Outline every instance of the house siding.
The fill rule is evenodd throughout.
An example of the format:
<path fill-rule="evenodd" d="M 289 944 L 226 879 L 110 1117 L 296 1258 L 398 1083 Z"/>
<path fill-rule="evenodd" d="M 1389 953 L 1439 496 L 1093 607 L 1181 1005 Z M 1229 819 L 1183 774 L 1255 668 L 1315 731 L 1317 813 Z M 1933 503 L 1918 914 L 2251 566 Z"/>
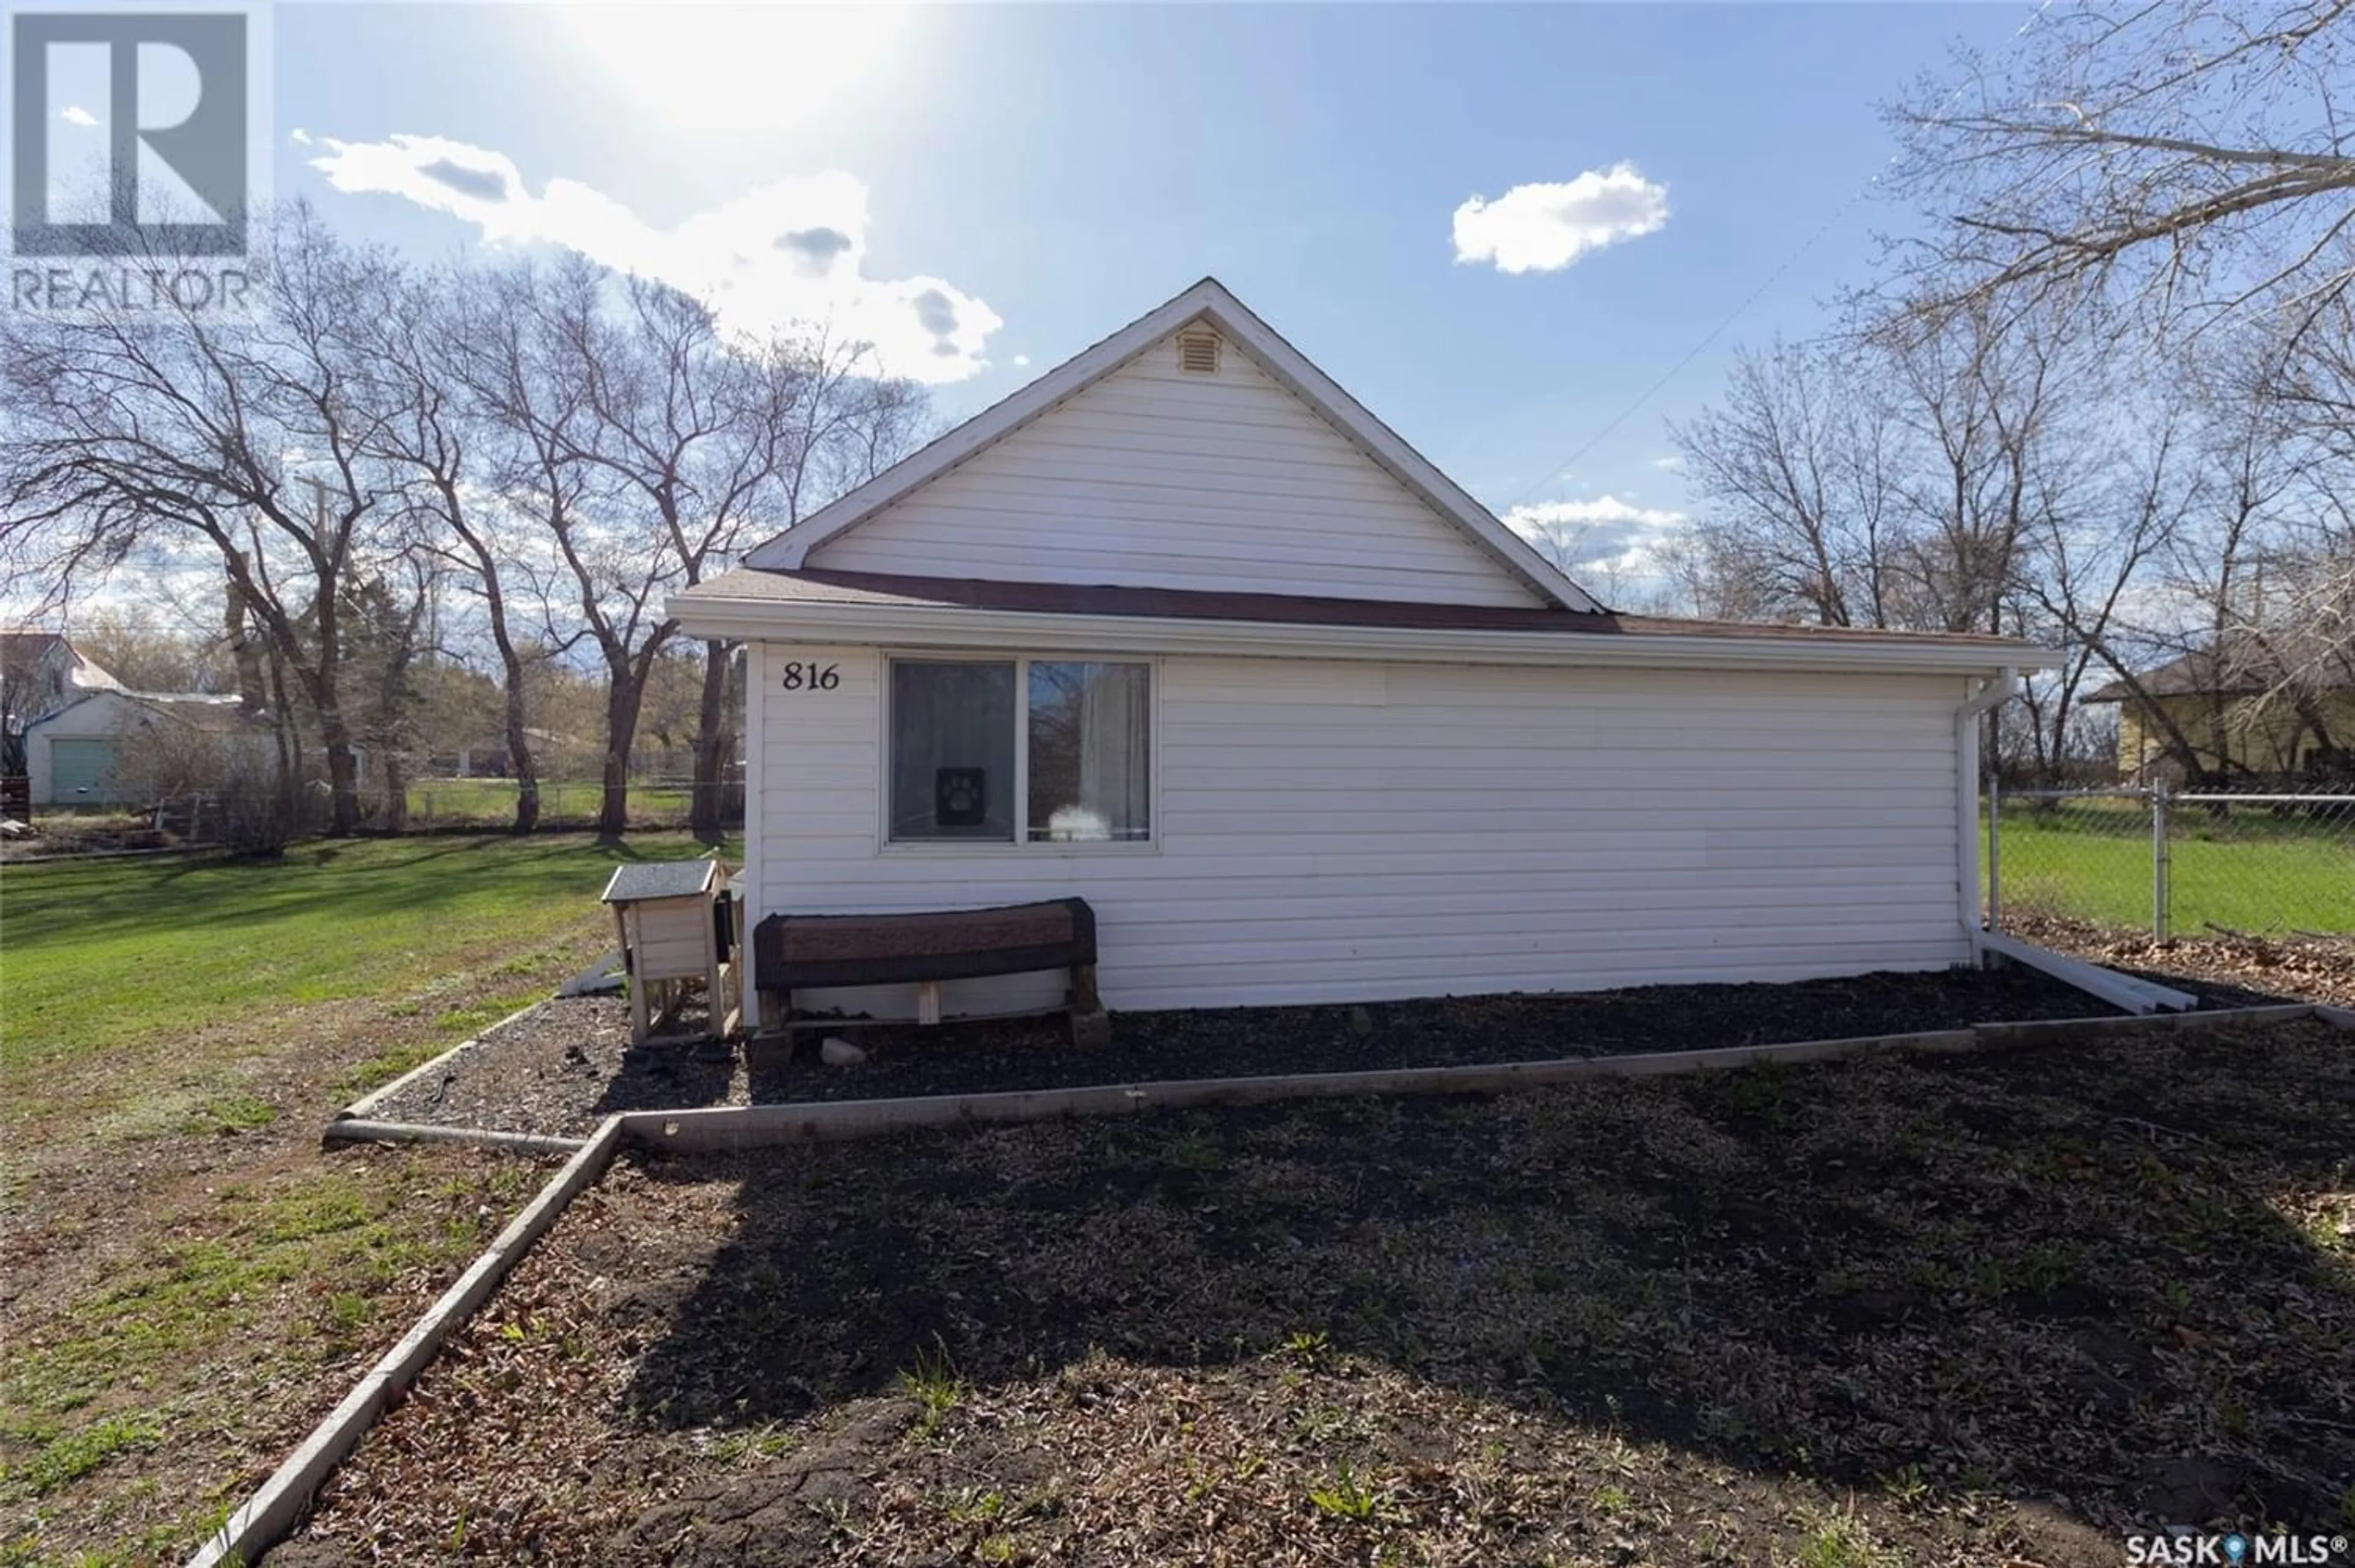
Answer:
<path fill-rule="evenodd" d="M 30 801 L 37 805 L 112 805 L 119 792 L 112 789 L 85 796 L 69 793 L 59 799 L 52 745 L 57 740 L 118 741 L 136 710 L 132 704 L 112 693 L 101 692 L 52 713 L 28 728 L 25 737 Z"/>
<path fill-rule="evenodd" d="M 2204 770 L 2241 769 L 2262 774 L 2296 774 L 2308 749 L 2323 746 L 2307 716 L 2280 699 L 2264 703 L 2242 697 L 2223 699 L 2220 717 L 2215 698 L 2183 694 L 2153 699 L 2189 741 Z M 2179 784 L 2183 770 L 2169 752 L 2168 731 L 2134 700 L 2120 704 L 2118 764 L 2121 776 L 2138 780 L 2160 773 Z M 2355 693 L 2325 692 L 2308 701 L 2309 711 L 2322 722 L 2329 742 L 2341 747 L 2355 746 Z"/>
<path fill-rule="evenodd" d="M 808 556 L 811 568 L 930 576 L 1321 595 L 1388 601 L 1528 607 L 1543 601 L 1452 522 L 1434 511 L 1230 342 L 1215 378 L 1180 373 L 1167 338 L 1129 363 Z"/>
<path fill-rule="evenodd" d="M 1098 911 L 1104 997 L 1116 1009 L 1358 1000 L 1709 980 L 1766 980 L 1957 965 L 1972 955 L 1957 917 L 1955 711 L 1964 683 L 1945 677 L 1671 671 L 1171 656 L 1158 663 L 1156 844 L 1146 847 L 882 846 L 882 653 L 766 644 L 752 650 L 759 760 L 754 919 L 771 912 L 866 912 L 978 906 L 1078 893 Z M 1060 979 L 1044 976 L 945 985 L 943 1004 L 953 1014 L 1052 1004 Z M 900 1017 L 913 1014 L 913 995 L 903 988 L 813 995 L 797 1000 Z M 783 692 L 776 675 L 786 658 L 837 666 L 835 690 Z"/>

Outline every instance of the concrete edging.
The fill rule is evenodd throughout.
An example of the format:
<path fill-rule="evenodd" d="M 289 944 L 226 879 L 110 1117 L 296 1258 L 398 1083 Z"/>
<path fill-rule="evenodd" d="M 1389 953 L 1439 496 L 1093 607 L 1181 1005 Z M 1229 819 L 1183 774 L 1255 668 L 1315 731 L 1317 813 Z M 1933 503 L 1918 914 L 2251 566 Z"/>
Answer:
<path fill-rule="evenodd" d="M 1998 931 L 1987 931 L 1978 936 L 1981 948 L 2009 961 L 2033 968 L 2127 1012 L 2145 1016 L 2159 1010 L 2196 1010 L 2199 998 L 2187 993 L 2028 943 Z"/>
<path fill-rule="evenodd" d="M 319 1486 L 436 1355 L 446 1339 L 481 1307 L 578 1195 L 603 1177 L 623 1138 L 619 1116 L 611 1116 L 392 1349 L 386 1353 L 300 1446 L 187 1562 L 186 1568 L 216 1568 L 251 1561 L 288 1534 L 305 1512 Z"/>
<path fill-rule="evenodd" d="M 328 1123 L 322 1134 L 322 1147 L 334 1147 L 368 1143 L 403 1145 L 454 1145 L 517 1153 L 570 1155 L 584 1147 L 589 1140 L 584 1138 L 435 1125 L 390 1122 L 345 1117 Z"/>
<path fill-rule="evenodd" d="M 2287 1003 L 2209 1010 L 2109 1018 L 1988 1023 L 1974 1026 L 1975 1031 L 1991 1044 L 2043 1044 L 2139 1033 L 2197 1030 L 2229 1024 L 2260 1024 L 2296 1020 L 2315 1016 L 2318 1009 L 2313 1004 Z"/>
<path fill-rule="evenodd" d="M 185 1568 L 218 1568 L 250 1561 L 293 1531 L 322 1484 L 580 1194 L 602 1179 L 625 1140 L 662 1152 L 722 1151 L 863 1136 L 922 1127 L 1124 1114 L 1153 1108 L 1394 1093 L 1499 1093 L 1593 1078 L 1661 1076 L 1759 1065 L 1802 1064 L 1887 1053 L 1957 1054 L 2089 1039 L 2319 1017 L 2355 1029 L 2355 1010 L 2293 1004 L 2190 1013 L 1984 1024 L 1955 1029 L 1584 1059 L 1101 1085 L 975 1094 L 625 1113 L 607 1116 L 589 1140 L 368 1121 L 349 1113 L 327 1128 L 327 1142 L 379 1139 L 484 1144 L 530 1152 L 571 1151 L 566 1165 L 207 1543 L 188 1559 Z"/>
<path fill-rule="evenodd" d="M 408 1085 L 466 1051 L 481 1045 L 491 1036 L 547 1004 L 550 998 L 542 997 L 522 1007 L 477 1033 L 447 1049 L 360 1097 L 336 1112 L 333 1120 L 339 1121 L 367 1118 L 377 1106 Z"/>
<path fill-rule="evenodd" d="M 1594 1078 L 1654 1076 L 1762 1065 L 1810 1063 L 1885 1052 L 1957 1053 L 2129 1034 L 2286 1020 L 2314 1015 L 2309 1004 L 2206 1012 L 1987 1024 L 1966 1029 L 1695 1051 L 1507 1063 L 1108 1084 L 964 1095 L 786 1104 L 621 1114 L 625 1135 L 657 1152 L 712 1152 L 853 1138 L 922 1127 L 1125 1114 L 1153 1108 L 1391 1093 L 1499 1093 Z"/>

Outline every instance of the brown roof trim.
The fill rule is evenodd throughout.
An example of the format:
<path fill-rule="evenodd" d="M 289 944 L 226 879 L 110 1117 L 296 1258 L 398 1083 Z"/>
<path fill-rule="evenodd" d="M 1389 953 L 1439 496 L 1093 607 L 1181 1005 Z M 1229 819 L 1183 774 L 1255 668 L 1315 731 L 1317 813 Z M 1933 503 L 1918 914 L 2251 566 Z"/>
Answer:
<path fill-rule="evenodd" d="M 690 597 L 747 599 L 785 603 L 890 605 L 988 612 L 1404 629 L 1493 631 L 1606 636 L 1723 637 L 1824 644 L 1901 644 L 2017 651 L 2021 645 L 2007 638 L 1791 624 L 1732 623 L 1539 608 L 1501 607 L 1137 587 L 936 578 L 812 568 L 796 571 L 739 569 L 687 592 Z"/>

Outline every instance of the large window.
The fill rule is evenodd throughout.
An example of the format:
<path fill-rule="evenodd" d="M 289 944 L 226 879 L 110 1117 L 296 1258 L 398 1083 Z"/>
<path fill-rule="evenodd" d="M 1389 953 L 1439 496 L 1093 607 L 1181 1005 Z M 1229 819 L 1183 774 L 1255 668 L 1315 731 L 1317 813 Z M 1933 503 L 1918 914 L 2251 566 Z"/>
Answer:
<path fill-rule="evenodd" d="M 908 658 L 891 664 L 890 732 L 890 837 L 898 842 L 954 841 L 1018 842 L 1037 843 L 1142 843 L 1151 840 L 1151 668 L 1143 662 L 1045 660 L 944 660 Z"/>

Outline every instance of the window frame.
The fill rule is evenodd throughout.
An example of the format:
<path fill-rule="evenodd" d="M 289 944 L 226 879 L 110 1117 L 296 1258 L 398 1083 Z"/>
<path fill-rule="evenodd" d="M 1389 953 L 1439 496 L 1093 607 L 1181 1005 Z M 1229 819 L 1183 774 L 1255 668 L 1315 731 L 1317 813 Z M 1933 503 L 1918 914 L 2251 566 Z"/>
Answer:
<path fill-rule="evenodd" d="M 882 668 L 878 696 L 877 853 L 889 856 L 1031 855 L 1053 858 L 1158 855 L 1162 847 L 1163 704 L 1161 656 L 1133 653 L 1075 651 L 1031 654 L 996 649 L 881 649 Z M 1014 832 L 1010 839 L 899 839 L 892 835 L 893 719 L 894 666 L 902 663 L 1011 663 L 1015 670 Z M 1148 834 L 1145 839 L 1034 840 L 1029 837 L 1029 688 L 1031 665 L 1087 662 L 1141 665 L 1147 668 L 1148 741 L 1147 796 Z"/>

